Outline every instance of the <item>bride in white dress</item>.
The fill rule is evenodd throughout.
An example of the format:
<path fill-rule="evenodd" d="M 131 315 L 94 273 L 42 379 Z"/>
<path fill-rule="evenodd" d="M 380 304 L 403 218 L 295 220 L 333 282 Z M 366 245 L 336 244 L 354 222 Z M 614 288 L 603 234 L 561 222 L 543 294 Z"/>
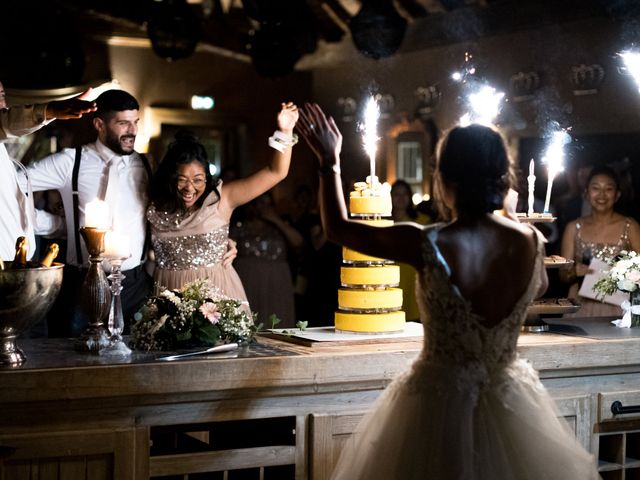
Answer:
<path fill-rule="evenodd" d="M 339 173 L 342 137 L 332 118 L 327 118 L 316 104 L 307 104 L 297 126 L 320 161 L 321 215 L 329 239 L 367 254 L 410 264 L 419 272 L 416 293 L 425 330 L 423 352 L 408 371 L 396 378 L 378 399 L 371 414 L 366 416 L 342 454 L 332 478 L 338 479 L 523 480 L 582 480 L 599 478 L 593 458 L 578 443 L 556 411 L 555 406 L 531 365 L 517 356 L 517 341 L 528 303 L 548 287 L 543 262 L 543 239 L 533 228 L 491 213 L 501 206 L 511 181 L 511 166 L 500 134 L 487 127 L 476 125 L 451 130 L 440 146 L 436 171 L 439 200 L 451 213 L 452 222 L 424 227 L 410 222 L 382 228 L 349 221 Z"/>

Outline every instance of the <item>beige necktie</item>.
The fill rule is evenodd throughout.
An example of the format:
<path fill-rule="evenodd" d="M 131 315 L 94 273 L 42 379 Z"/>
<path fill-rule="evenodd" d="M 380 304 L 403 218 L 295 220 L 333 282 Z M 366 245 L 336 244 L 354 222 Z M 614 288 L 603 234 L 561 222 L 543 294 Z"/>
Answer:
<path fill-rule="evenodd" d="M 106 182 L 102 182 L 99 198 L 107 202 L 109 206 L 113 225 L 115 217 L 114 215 L 118 204 L 119 176 L 119 165 L 122 161 L 121 157 L 115 156 L 106 164 L 105 168 L 107 171 L 102 173 L 104 179 L 106 175 Z"/>

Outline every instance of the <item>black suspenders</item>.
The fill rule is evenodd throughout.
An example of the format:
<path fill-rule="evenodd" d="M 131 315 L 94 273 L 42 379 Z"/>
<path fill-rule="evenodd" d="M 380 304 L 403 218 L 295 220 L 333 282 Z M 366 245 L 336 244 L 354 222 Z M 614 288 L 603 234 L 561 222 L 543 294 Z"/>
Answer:
<path fill-rule="evenodd" d="M 78 183 L 78 178 L 82 152 L 82 147 L 76 147 L 75 159 L 72 174 L 72 189 L 73 211 L 74 218 L 75 240 L 76 255 L 77 261 L 80 266 L 83 264 L 79 230 L 79 206 Z M 150 240 L 150 230 L 148 222 L 145 222 L 146 226 L 145 231 L 145 240 L 141 260 L 143 260 Z M 150 164 L 147 158 L 144 154 L 139 154 L 142 161 L 148 177 L 150 180 L 152 173 Z"/>

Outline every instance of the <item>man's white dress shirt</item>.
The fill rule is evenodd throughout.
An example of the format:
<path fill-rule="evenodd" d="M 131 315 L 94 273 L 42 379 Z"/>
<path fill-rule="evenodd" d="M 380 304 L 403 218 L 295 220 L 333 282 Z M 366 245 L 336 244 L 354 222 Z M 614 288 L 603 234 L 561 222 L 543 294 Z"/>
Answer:
<path fill-rule="evenodd" d="M 32 133 L 46 124 L 45 117 L 45 105 L 30 105 L 26 106 L 16 106 L 9 109 L 0 109 L 0 257 L 4 260 L 14 260 L 16 240 L 19 236 L 27 236 L 29 245 L 28 258 L 33 255 L 35 247 L 34 229 L 32 212 L 28 211 L 31 204 L 27 200 L 25 194 L 19 187 L 16 166 L 10 158 L 2 141 L 8 138 L 14 138 Z M 38 214 L 36 222 L 47 220 L 52 221 L 52 217 L 43 212 L 43 216 Z M 46 225 L 42 225 L 44 233 L 49 230 Z"/>
<path fill-rule="evenodd" d="M 117 202 L 113 216 L 119 231 L 127 234 L 130 239 L 131 258 L 123 262 L 122 270 L 127 270 L 137 267 L 141 262 L 145 237 L 148 176 L 142 160 L 137 153 L 120 156 L 98 141 L 82 146 L 82 155 L 78 178 L 79 206 L 79 227 L 84 226 L 85 205 L 98 197 L 102 184 L 106 181 L 105 174 L 108 170 L 106 166 L 113 157 L 120 157 L 119 163 L 118 188 Z M 67 148 L 60 152 L 49 156 L 29 166 L 27 170 L 34 191 L 55 189 L 60 191 L 64 207 L 67 233 L 67 264 L 78 265 L 74 237 L 80 233 L 75 231 L 74 223 L 72 189 L 72 173 L 75 160 L 76 148 Z M 88 254 L 83 240 L 81 241 L 83 264 L 88 266 Z M 26 179 L 23 173 L 19 175 L 21 185 L 26 185 Z"/>

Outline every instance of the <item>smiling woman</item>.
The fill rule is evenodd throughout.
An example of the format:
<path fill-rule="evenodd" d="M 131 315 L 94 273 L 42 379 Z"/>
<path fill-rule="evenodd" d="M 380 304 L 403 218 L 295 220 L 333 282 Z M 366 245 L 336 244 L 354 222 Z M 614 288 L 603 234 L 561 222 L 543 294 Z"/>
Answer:
<path fill-rule="evenodd" d="M 640 227 L 635 220 L 616 212 L 616 204 L 621 196 L 619 180 L 615 170 L 607 166 L 600 166 L 593 169 L 590 173 L 585 191 L 585 196 L 591 207 L 591 213 L 568 224 L 563 234 L 561 256 L 575 261 L 573 269 L 560 269 L 560 278 L 571 285 L 568 295 L 582 305 L 576 317 L 622 315 L 620 306 L 594 301 L 579 295 L 578 290 L 586 274 L 593 273 L 589 265 L 594 258 L 606 262 L 614 258 L 623 250 L 640 251 Z"/>
<path fill-rule="evenodd" d="M 246 295 L 240 278 L 231 265 L 235 252 L 233 248 L 229 251 L 229 223 L 231 215 L 235 208 L 252 200 L 271 188 L 283 179 L 288 173 L 293 142 L 293 129 L 298 118 L 297 107 L 291 103 L 283 104 L 277 119 L 279 135 L 290 140 L 286 144 L 273 149 L 272 163 L 248 177 L 229 182 L 223 186 L 222 181 L 212 176 L 206 148 L 191 134 L 183 131 L 176 134 L 176 140 L 170 145 L 151 182 L 150 191 L 150 206 L 147 213 L 152 232 L 152 244 L 156 261 L 154 276 L 157 292 L 163 289 L 179 289 L 185 284 L 196 280 L 209 279 L 210 283 L 220 289 L 223 295 L 246 302 Z"/>

